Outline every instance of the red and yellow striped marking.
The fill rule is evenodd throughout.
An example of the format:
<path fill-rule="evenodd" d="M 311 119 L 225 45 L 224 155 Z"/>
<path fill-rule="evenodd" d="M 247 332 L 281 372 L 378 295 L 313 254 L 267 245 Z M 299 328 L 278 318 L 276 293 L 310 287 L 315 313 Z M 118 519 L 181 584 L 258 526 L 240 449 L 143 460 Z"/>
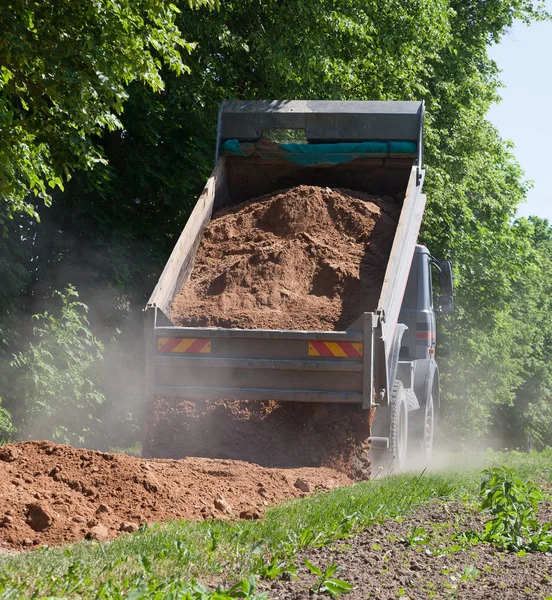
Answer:
<path fill-rule="evenodd" d="M 311 341 L 308 345 L 308 355 L 311 356 L 336 357 L 347 357 L 360 358 L 363 354 L 363 343 L 335 342 Z"/>
<path fill-rule="evenodd" d="M 157 349 L 159 352 L 176 353 L 200 353 L 202 354 L 211 352 L 211 341 L 208 339 L 183 338 L 173 337 L 168 338 L 164 337 L 159 337 L 157 340 Z"/>

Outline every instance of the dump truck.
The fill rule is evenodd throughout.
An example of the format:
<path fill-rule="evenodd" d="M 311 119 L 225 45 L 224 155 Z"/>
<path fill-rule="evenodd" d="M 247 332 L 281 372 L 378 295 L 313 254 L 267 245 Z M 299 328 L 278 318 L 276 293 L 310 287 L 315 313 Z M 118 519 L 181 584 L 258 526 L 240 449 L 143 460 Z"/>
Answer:
<path fill-rule="evenodd" d="M 428 460 L 432 452 L 435 427 L 440 402 L 439 371 L 436 360 L 436 313 L 450 313 L 453 303 L 452 269 L 448 261 L 436 260 L 417 240 L 426 201 L 423 191 L 423 130 L 424 108 L 423 102 L 317 101 L 224 101 L 220 107 L 215 166 L 170 256 L 145 309 L 146 373 L 146 402 L 150 405 L 156 396 L 196 400 L 227 399 L 309 403 L 354 404 L 366 411 L 362 429 L 373 467 L 403 470 L 412 456 Z M 299 185 L 325 186 L 404 198 L 378 301 L 370 312 L 361 312 L 347 330 L 315 331 L 176 326 L 169 317 L 172 301 L 190 277 L 201 238 L 214 213 L 255 197 Z M 432 272 L 438 275 L 441 295 L 433 302 Z"/>

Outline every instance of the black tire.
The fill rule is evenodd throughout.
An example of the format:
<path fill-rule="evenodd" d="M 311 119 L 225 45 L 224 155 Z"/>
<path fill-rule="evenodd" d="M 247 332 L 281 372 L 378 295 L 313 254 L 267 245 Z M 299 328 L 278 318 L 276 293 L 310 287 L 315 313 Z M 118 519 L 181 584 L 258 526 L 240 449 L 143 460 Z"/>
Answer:
<path fill-rule="evenodd" d="M 392 391 L 389 406 L 376 410 L 376 420 L 378 420 L 378 412 L 380 412 L 379 421 L 376 425 L 375 430 L 380 432 L 379 435 L 389 436 L 389 450 L 378 450 L 371 452 L 372 476 L 384 475 L 401 472 L 406 469 L 408 449 L 408 408 L 405 390 L 401 381 L 395 380 Z"/>
<path fill-rule="evenodd" d="M 406 467 L 408 444 L 408 409 L 405 391 L 402 382 L 396 380 L 394 383 L 390 406 L 391 410 L 390 437 L 390 450 L 394 457 L 395 471 L 402 472 Z"/>

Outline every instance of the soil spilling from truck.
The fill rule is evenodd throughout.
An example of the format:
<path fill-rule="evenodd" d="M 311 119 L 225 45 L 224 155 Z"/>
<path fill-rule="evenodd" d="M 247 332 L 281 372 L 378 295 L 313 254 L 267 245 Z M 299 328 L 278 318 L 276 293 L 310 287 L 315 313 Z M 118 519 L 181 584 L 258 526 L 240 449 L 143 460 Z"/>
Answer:
<path fill-rule="evenodd" d="M 194 458 L 178 460 L 148 460 L 117 454 L 78 449 L 49 442 L 23 442 L 0 447 L 0 551 L 31 549 L 44 545 L 57 545 L 84 539 L 102 540 L 112 538 L 123 533 L 136 531 L 142 524 L 170 520 L 232 519 L 237 518 L 255 519 L 262 517 L 266 507 L 290 499 L 352 483 L 343 473 L 330 469 L 270 470 L 243 462 Z"/>
<path fill-rule="evenodd" d="M 364 312 L 376 309 L 404 197 L 381 197 L 345 189 L 300 186 L 261 197 L 221 211 L 214 216 L 203 235 L 191 276 L 173 302 L 170 317 L 176 325 L 255 329 L 345 330 Z M 358 450 L 357 441 L 367 435 L 369 415 L 357 406 L 344 405 L 238 401 L 194 402 L 158 397 L 148 426 L 144 448 L 147 455 L 163 457 L 199 456 L 238 459 L 273 467 L 290 467 L 332 465 L 351 474 L 353 454 Z"/>

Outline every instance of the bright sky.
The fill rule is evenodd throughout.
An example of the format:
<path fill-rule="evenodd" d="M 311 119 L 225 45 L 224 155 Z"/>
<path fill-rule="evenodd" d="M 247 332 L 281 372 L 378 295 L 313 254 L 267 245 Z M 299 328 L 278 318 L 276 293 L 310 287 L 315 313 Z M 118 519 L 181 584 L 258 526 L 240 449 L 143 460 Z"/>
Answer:
<path fill-rule="evenodd" d="M 502 71 L 501 78 L 506 87 L 501 90 L 502 102 L 491 109 L 488 114 L 488 118 L 499 130 L 503 138 L 512 140 L 516 146 L 514 152 L 525 173 L 525 178 L 534 181 L 534 187 L 528 194 L 527 202 L 520 207 L 519 216 L 535 215 L 552 220 L 552 22 L 534 23 L 529 27 L 517 22 L 499 45 L 491 48 L 488 52 Z M 552 13 L 552 0 L 547 0 L 547 10 Z"/>

